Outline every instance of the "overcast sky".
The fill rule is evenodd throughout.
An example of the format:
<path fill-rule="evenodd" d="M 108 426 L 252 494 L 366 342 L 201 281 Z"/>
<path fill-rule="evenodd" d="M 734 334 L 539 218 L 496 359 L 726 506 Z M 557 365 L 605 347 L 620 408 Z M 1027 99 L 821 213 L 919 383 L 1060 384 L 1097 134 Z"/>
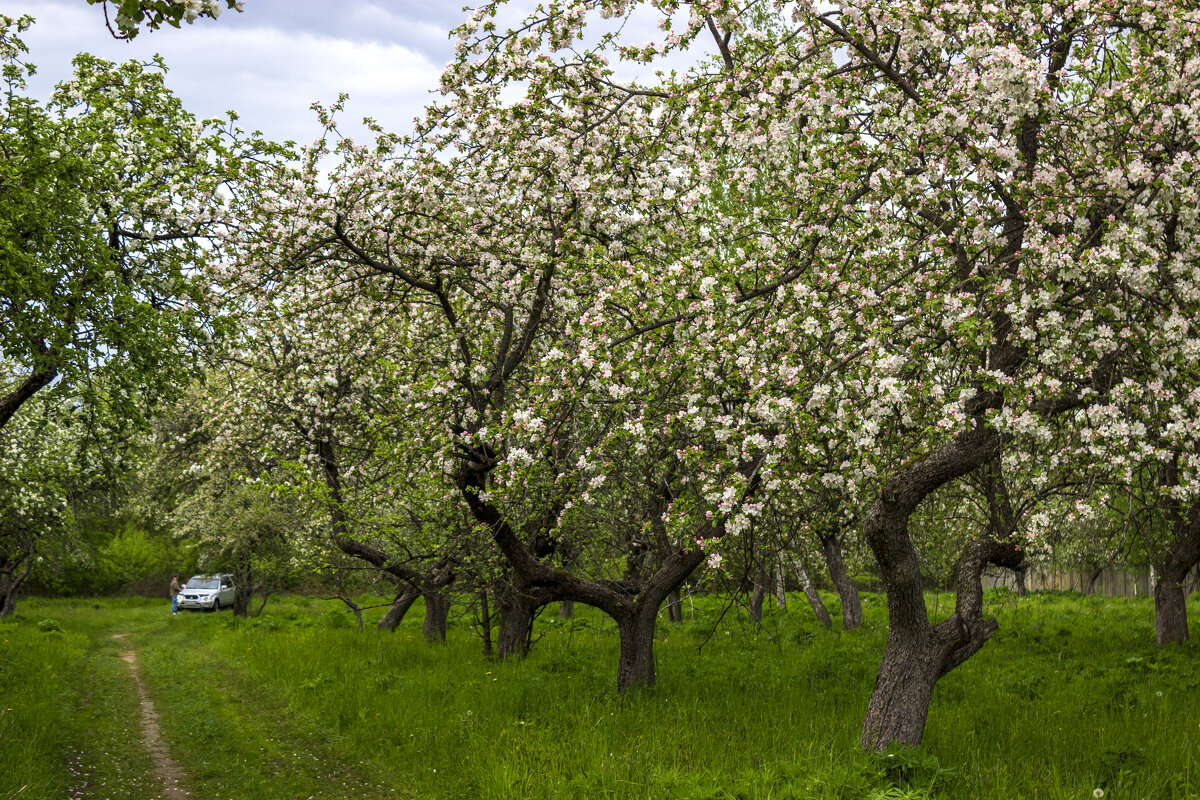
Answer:
<path fill-rule="evenodd" d="M 261 130 L 271 138 L 309 143 L 320 130 L 310 106 L 313 102 L 332 103 L 342 91 L 351 96 L 344 122 L 371 115 L 393 130 L 406 131 L 422 109 L 453 51 L 447 33 L 465 18 L 461 1 L 389 0 L 246 0 L 244 13 L 225 11 L 217 21 L 202 19 L 182 27 L 143 32 L 131 42 L 114 41 L 105 26 L 103 8 L 80 0 L 0 0 L 0 12 L 13 17 L 28 13 L 38 21 L 23 37 L 30 50 L 27 60 L 38 66 L 38 75 L 30 84 L 32 93 L 45 98 L 53 84 L 71 75 L 70 60 L 82 50 L 116 61 L 146 58 L 160 52 L 169 66 L 168 85 L 198 117 L 220 116 L 229 109 L 239 112 L 242 128 Z"/>
<path fill-rule="evenodd" d="M 168 86 L 183 99 L 186 108 L 199 117 L 222 116 L 226 110 L 238 111 L 243 129 L 263 131 L 269 138 L 307 144 L 321 132 L 310 104 L 334 102 L 341 91 L 351 95 L 347 111 L 338 118 L 344 133 L 357 136 L 362 129 L 351 124 L 369 115 L 391 130 L 406 133 L 423 108 L 453 50 L 447 34 L 467 17 L 459 0 L 245 0 L 245 12 L 224 11 L 218 20 L 201 19 L 190 25 L 143 32 L 131 42 L 113 41 L 105 25 L 103 7 L 80 0 L 0 0 L 0 14 L 34 16 L 38 22 L 23 37 L 30 50 L 27 60 L 39 68 L 30 86 L 32 93 L 45 99 L 53 84 L 70 76 L 70 60 L 82 50 L 116 61 L 147 58 L 160 52 L 169 66 Z M 628 41 L 643 42 L 662 36 L 650 11 L 625 26 Z M 536 7 L 536 0 L 511 0 L 509 16 L 515 21 Z"/>

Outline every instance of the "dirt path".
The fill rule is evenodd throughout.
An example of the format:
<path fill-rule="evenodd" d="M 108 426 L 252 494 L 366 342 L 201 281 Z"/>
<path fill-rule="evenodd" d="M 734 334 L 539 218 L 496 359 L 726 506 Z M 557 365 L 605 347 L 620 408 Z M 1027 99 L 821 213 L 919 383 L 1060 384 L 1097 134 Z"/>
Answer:
<path fill-rule="evenodd" d="M 139 696 L 141 711 L 141 741 L 151 757 L 154 764 L 154 774 L 161 780 L 163 787 L 162 797 L 166 800 L 187 800 L 191 797 L 182 784 L 186 776 L 179 764 L 171 756 L 168 748 L 162 737 L 157 713 L 141 679 L 135 652 L 130 648 L 122 652 L 121 657 L 129 666 Z M 117 634 L 113 637 L 124 642 L 125 634 Z"/>

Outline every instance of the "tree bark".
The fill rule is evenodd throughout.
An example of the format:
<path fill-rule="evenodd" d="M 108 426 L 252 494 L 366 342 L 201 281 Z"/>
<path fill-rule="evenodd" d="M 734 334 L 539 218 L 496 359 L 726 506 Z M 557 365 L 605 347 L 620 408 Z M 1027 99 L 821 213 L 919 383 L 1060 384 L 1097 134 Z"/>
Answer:
<path fill-rule="evenodd" d="M 761 626 L 763 605 L 767 590 L 766 584 L 767 578 L 763 564 L 760 559 L 755 566 L 752 591 L 750 598 L 749 611 L 750 621 L 756 626 Z"/>
<path fill-rule="evenodd" d="M 533 599 L 522 595 L 513 586 L 505 586 L 504 589 L 495 593 L 495 609 L 500 618 L 497 635 L 496 652 L 499 659 L 520 658 L 528 654 L 531 643 L 534 614 L 538 606 Z"/>
<path fill-rule="evenodd" d="M 819 538 L 831 581 L 840 598 L 842 607 L 843 630 L 853 630 L 860 626 L 862 621 L 862 608 L 860 596 L 844 565 L 841 542 L 837 532 L 819 536 Z"/>
<path fill-rule="evenodd" d="M 889 627 L 887 643 L 862 729 L 861 746 L 880 751 L 895 746 L 916 747 L 921 741 L 933 688 L 939 678 L 977 651 L 996 630 L 995 622 L 964 618 L 960 613 L 935 625 L 930 623 L 924 597 L 919 561 L 907 527 L 912 513 L 931 492 L 1000 456 L 1001 437 L 978 421 L 973 429 L 960 434 L 956 439 L 906 466 L 887 480 L 864 520 L 864 535 L 878 563 L 887 594 Z M 960 568 L 972 567 L 977 560 L 960 561 Z"/>
<path fill-rule="evenodd" d="M 500 510 L 484 499 L 487 475 L 494 455 L 486 448 L 468 450 L 456 477 L 462 495 L 476 520 L 487 527 L 510 568 L 510 591 L 496 593 L 496 604 L 501 613 L 499 652 L 501 658 L 527 652 L 534 610 L 552 601 L 571 600 L 592 606 L 607 614 L 617 623 L 622 639 L 621 650 L 629 656 L 618 665 L 618 691 L 623 693 L 630 686 L 648 686 L 654 683 L 652 646 L 654 621 L 663 602 L 705 559 L 704 551 L 697 546 L 689 550 L 678 548 L 661 554 L 661 564 L 647 576 L 621 581 L 587 579 L 548 564 L 523 543 Z M 760 481 L 757 471 L 761 461 L 746 467 L 747 486 L 743 491 L 743 500 L 755 491 Z M 715 539 L 725 535 L 720 525 L 706 527 L 697 533 L 698 538 Z"/>
<path fill-rule="evenodd" d="M 1200 503 L 1184 508 L 1175 499 L 1167 499 L 1168 518 L 1171 524 L 1171 538 L 1152 567 L 1157 576 L 1154 582 L 1156 642 L 1158 646 L 1189 641 L 1187 617 L 1186 596 L 1183 585 L 1189 573 L 1200 561 Z M 1179 484 L 1177 457 L 1164 467 L 1164 484 L 1175 486 Z"/>
<path fill-rule="evenodd" d="M 47 348 L 44 342 L 39 342 L 36 348 L 44 360 L 40 366 L 36 366 L 23 382 L 9 393 L 0 397 L 0 430 L 21 406 L 43 388 L 51 383 L 58 375 L 57 368 L 47 364 L 45 360 L 54 356 L 53 348 Z"/>
<path fill-rule="evenodd" d="M 479 614 L 483 654 L 486 657 L 491 657 L 493 653 L 491 612 L 487 589 L 483 588 L 478 591 L 479 607 Z"/>
<path fill-rule="evenodd" d="M 801 559 L 797 555 L 792 562 L 801 583 L 804 594 L 819 622 L 829 630 L 832 626 L 832 621 L 828 611 L 811 580 Z"/>
<path fill-rule="evenodd" d="M 233 616 L 245 618 L 249 616 L 249 610 L 253 595 L 251 591 L 244 590 L 239 586 L 235 592 L 232 608 Z"/>
<path fill-rule="evenodd" d="M 1027 568 L 1023 566 L 1013 569 L 1015 577 L 1016 591 L 1018 597 L 1025 597 L 1027 593 L 1026 580 Z"/>
<path fill-rule="evenodd" d="M 1169 578 L 1160 570 L 1159 578 L 1154 587 L 1156 638 L 1157 646 L 1172 644 L 1181 644 L 1189 640 L 1189 635 L 1185 594 L 1181 583 Z"/>
<path fill-rule="evenodd" d="M 11 616 L 15 610 L 21 587 L 32 570 L 33 558 L 29 558 L 14 564 L 4 563 L 5 570 L 0 573 L 0 618 Z"/>
<path fill-rule="evenodd" d="M 570 600 L 564 600 L 559 603 L 559 617 L 563 619 L 572 619 L 574 616 L 574 601 Z"/>
<path fill-rule="evenodd" d="M 675 624 L 682 624 L 683 618 L 681 596 L 679 590 L 675 590 L 668 594 L 667 605 L 667 609 L 668 621 Z"/>
<path fill-rule="evenodd" d="M 449 610 L 451 605 L 451 596 L 446 592 L 431 588 L 423 593 L 425 605 L 425 614 L 423 626 L 423 634 L 426 641 L 439 643 L 445 641 L 447 628 Z"/>
<path fill-rule="evenodd" d="M 776 606 L 782 610 L 786 610 L 787 606 L 786 587 L 786 576 L 784 556 L 781 552 L 778 557 L 774 562 L 774 584 Z"/>
<path fill-rule="evenodd" d="M 658 607 L 646 605 L 635 610 L 618 623 L 620 646 L 617 681 L 619 690 L 623 692 L 632 689 L 653 687 L 657 679 L 653 647 L 655 629 Z"/>
<path fill-rule="evenodd" d="M 422 630 L 427 641 L 440 642 L 445 640 L 446 624 L 449 608 L 449 598 L 442 598 L 442 591 L 455 581 L 454 559 L 445 556 L 423 572 L 391 557 L 382 551 L 350 536 L 350 520 L 343 506 L 340 479 L 340 471 L 333 442 L 328 438 L 320 438 L 314 442 L 330 497 L 329 509 L 332 523 L 332 536 L 335 544 L 343 553 L 366 562 L 413 588 L 412 596 L 407 590 L 403 590 L 379 624 L 379 630 L 395 630 L 417 596 L 425 596 L 425 618 Z"/>
<path fill-rule="evenodd" d="M 416 599 L 422 594 L 417 588 L 407 583 L 401 583 L 401 590 L 377 626 L 377 630 L 381 631 L 392 632 L 399 626 Z"/>

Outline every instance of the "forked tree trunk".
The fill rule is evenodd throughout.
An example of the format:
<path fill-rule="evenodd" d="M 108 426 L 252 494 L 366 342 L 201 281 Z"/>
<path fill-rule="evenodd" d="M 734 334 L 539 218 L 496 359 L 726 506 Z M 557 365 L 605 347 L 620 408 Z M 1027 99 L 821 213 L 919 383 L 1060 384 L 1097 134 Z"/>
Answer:
<path fill-rule="evenodd" d="M 957 569 L 958 606 L 956 615 L 932 625 L 924 599 L 919 561 L 908 531 L 909 518 L 923 500 L 936 489 L 997 458 L 1000 450 L 1000 436 L 978 422 L 976 427 L 904 468 L 886 481 L 864 522 L 864 534 L 878 564 L 887 594 L 890 632 L 862 729 L 861 745 L 877 751 L 895 746 L 916 747 L 921 741 L 936 680 L 977 652 L 998 628 L 994 620 L 985 621 L 980 617 L 982 592 L 980 577 L 990 554 L 988 543 L 996 544 L 990 535 L 974 541 Z"/>
<path fill-rule="evenodd" d="M 410 584 L 403 584 L 401 590 L 376 627 L 380 631 L 392 632 L 399 626 L 420 593 L 418 589 Z"/>
<path fill-rule="evenodd" d="M 828 611 L 811 580 L 801 559 L 797 555 L 792 562 L 801 583 L 803 592 L 819 622 L 828 629 L 832 627 L 832 621 Z"/>
<path fill-rule="evenodd" d="M 819 536 L 822 550 L 832 583 L 841 600 L 843 624 L 843 630 L 853 630 L 860 626 L 862 621 L 862 607 L 860 597 L 857 589 L 845 568 L 840 538 L 836 532 L 828 535 Z"/>
<path fill-rule="evenodd" d="M 1094 567 L 1089 571 L 1083 591 L 1084 595 L 1092 595 L 1095 591 L 1095 586 L 1097 581 L 1103 573 L 1105 567 Z"/>
<path fill-rule="evenodd" d="M 448 616 L 451 604 L 450 594 L 434 589 L 422 593 L 425 603 L 425 613 L 423 627 L 423 636 L 427 642 L 444 642 L 446 638 Z"/>
<path fill-rule="evenodd" d="M 501 614 L 499 654 L 502 658 L 527 652 L 534 610 L 550 602 L 568 600 L 585 603 L 606 613 L 617 623 L 621 639 L 621 659 L 618 666 L 618 691 L 623 692 L 630 686 L 650 686 L 655 680 L 653 665 L 653 630 L 658 611 L 664 601 L 705 559 L 705 552 L 697 546 L 689 550 L 677 549 L 663 554 L 660 566 L 647 576 L 620 582 L 587 579 L 545 563 L 521 541 L 500 510 L 483 499 L 491 451 L 472 451 L 474 460 L 467 461 L 456 475 L 462 495 L 478 522 L 487 526 L 510 568 L 511 582 L 506 582 L 495 594 L 497 608 Z M 760 463 L 747 465 L 748 484 L 742 495 L 743 500 L 755 491 L 760 481 L 756 470 Z M 724 535 L 724 528 L 706 527 L 698 533 L 705 539 L 716 539 Z"/>
<path fill-rule="evenodd" d="M 574 615 L 574 601 L 568 600 L 564 600 L 559 603 L 559 617 L 563 619 L 572 619 Z"/>

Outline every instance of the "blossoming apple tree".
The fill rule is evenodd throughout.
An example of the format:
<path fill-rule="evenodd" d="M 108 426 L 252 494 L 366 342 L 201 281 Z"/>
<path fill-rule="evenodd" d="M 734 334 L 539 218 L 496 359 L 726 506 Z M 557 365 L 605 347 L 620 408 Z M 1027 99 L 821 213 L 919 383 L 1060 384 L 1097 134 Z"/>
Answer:
<path fill-rule="evenodd" d="M 1116 5 L 1096 0 L 1009 3 L 851 0 L 834 6 L 562 0 L 505 33 L 495 25 L 496 5 L 485 5 L 459 33 L 460 56 L 443 75 L 443 94 L 413 137 L 382 136 L 375 145 L 335 144 L 340 164 L 327 176 L 314 150 L 299 176 L 279 182 L 259 211 L 241 266 L 279 277 L 318 271 L 319 292 L 366 314 L 385 310 L 411 360 L 392 392 L 403 400 L 428 472 L 452 474 L 476 521 L 486 528 L 512 568 L 518 595 L 534 603 L 571 598 L 606 610 L 622 630 L 621 686 L 653 682 L 647 630 L 666 592 L 748 526 L 775 492 L 813 494 L 823 485 L 854 486 L 868 505 L 862 528 L 888 593 L 889 637 L 861 737 L 868 748 L 919 743 L 935 683 L 985 645 L 997 626 L 982 617 L 980 571 L 1037 544 L 1039 514 L 1013 514 L 1009 475 L 1072 464 L 1085 471 L 1077 447 L 1039 444 L 1090 441 L 1093 452 L 1143 463 L 1167 450 L 1118 414 L 1138 397 L 1159 391 L 1171 420 L 1187 412 L 1196 350 L 1196 101 L 1200 93 L 1200 20 L 1190 4 L 1165 0 Z M 959 563 L 955 614 L 930 622 L 909 521 L 932 494 L 973 474 L 1002 521 L 970 540 Z M 630 583 L 555 567 L 534 544 L 583 534 L 615 507 L 662 528 L 671 547 L 651 577 Z M 633 13 L 638 6 L 662 13 L 663 41 L 633 45 L 611 32 L 587 39 L 592 22 Z M 714 57 L 638 82 L 617 71 L 662 63 L 705 41 Z M 1169 426 L 1183 468 L 1169 495 L 1190 499 L 1195 485 L 1190 427 Z M 845 469 L 815 468 L 822 440 L 842 442 Z M 631 476 L 645 473 L 639 502 Z"/>

